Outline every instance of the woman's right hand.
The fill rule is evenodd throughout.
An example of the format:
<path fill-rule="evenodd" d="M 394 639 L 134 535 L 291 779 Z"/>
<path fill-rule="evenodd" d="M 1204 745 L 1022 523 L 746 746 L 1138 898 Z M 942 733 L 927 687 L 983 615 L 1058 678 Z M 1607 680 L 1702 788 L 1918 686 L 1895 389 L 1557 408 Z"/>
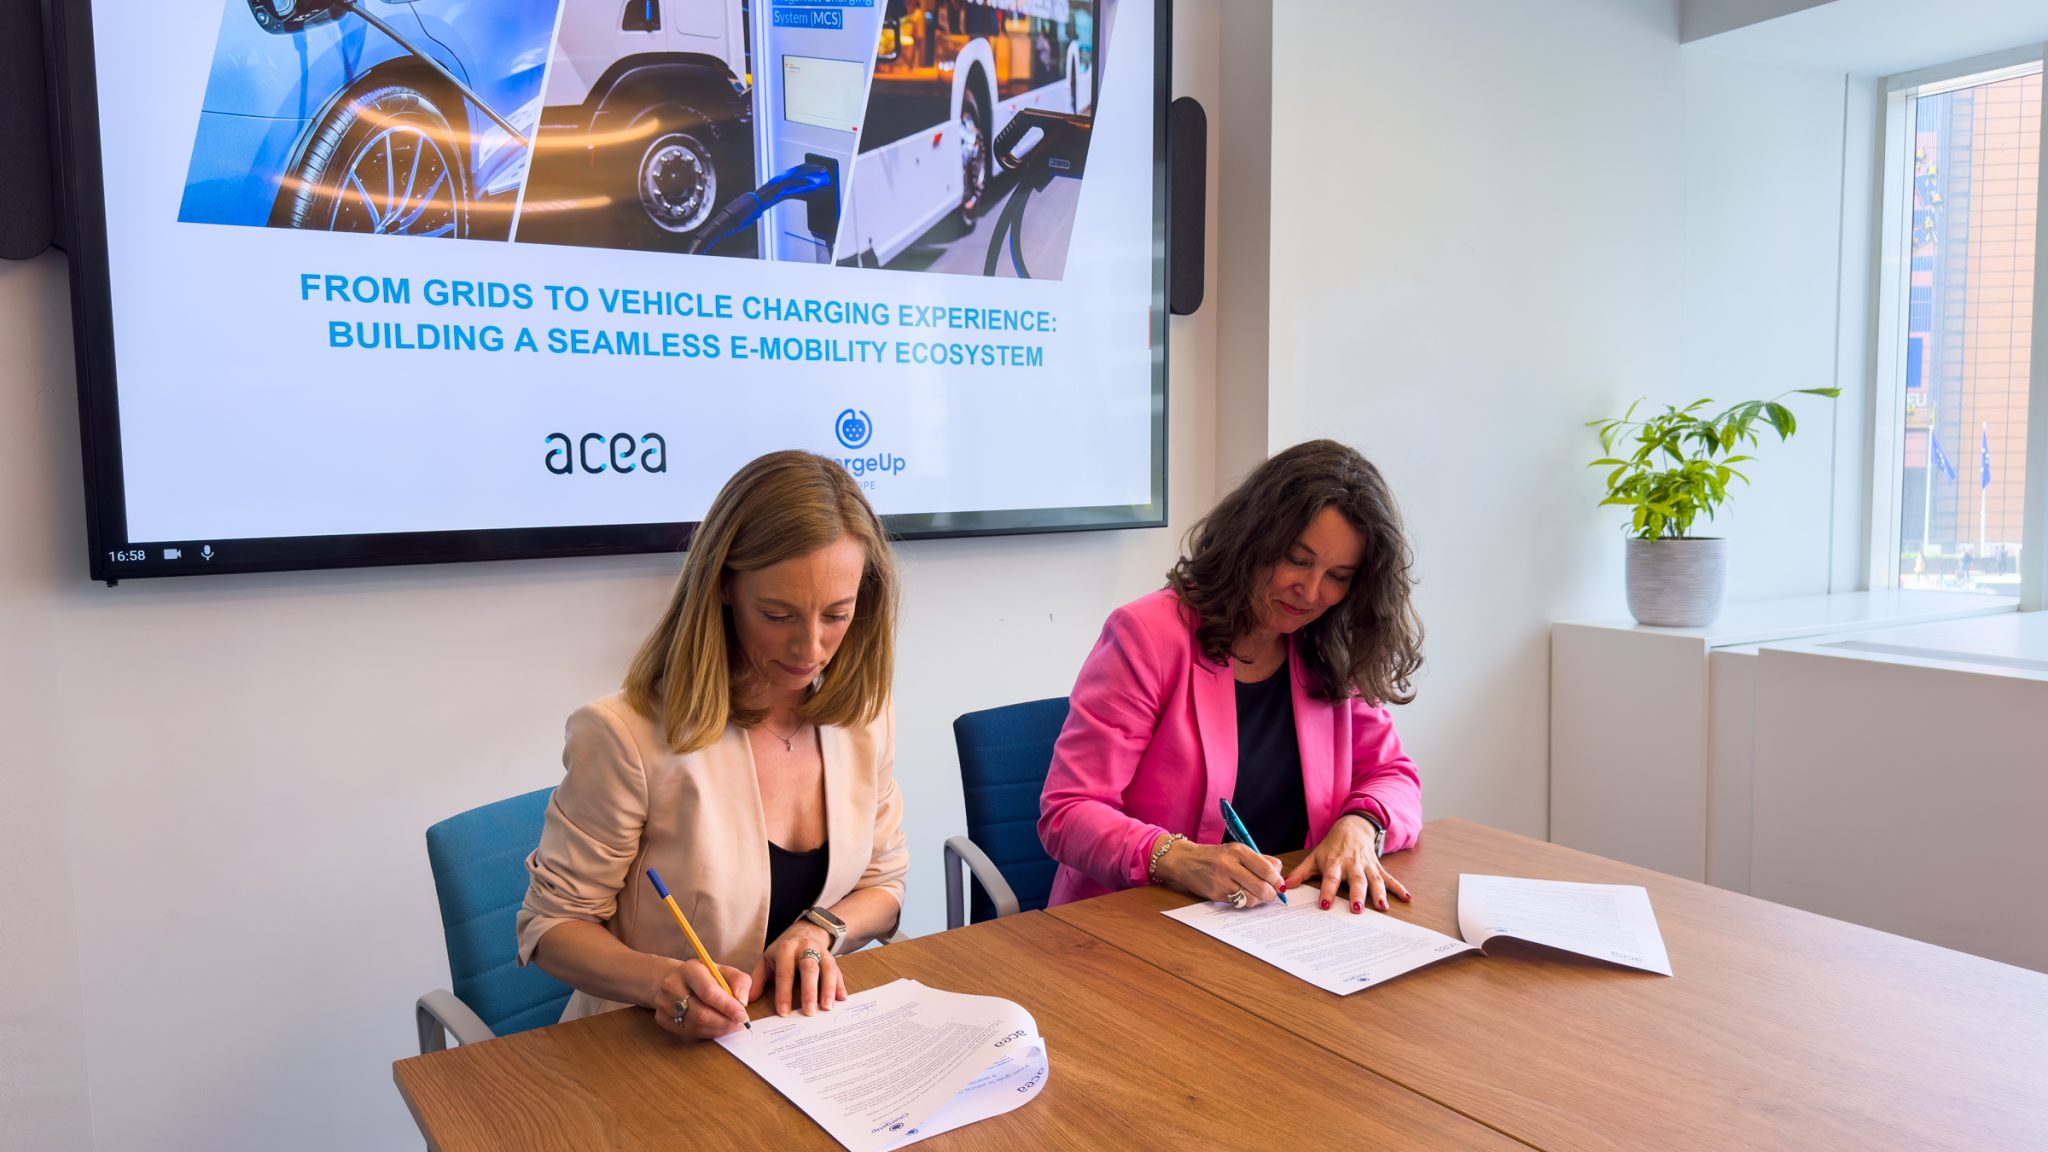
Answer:
<path fill-rule="evenodd" d="M 1227 901 L 1233 892 L 1242 891 L 1247 898 L 1245 908 L 1274 900 L 1278 891 L 1284 891 L 1284 879 L 1279 859 L 1262 855 L 1239 843 L 1208 845 L 1182 839 L 1174 842 L 1159 861 L 1155 874 L 1159 880 L 1181 891 L 1210 900 Z"/>
<path fill-rule="evenodd" d="M 737 1031 L 748 1019 L 745 1005 L 751 988 L 749 974 L 724 964 L 719 966 L 734 994 L 728 996 L 701 962 L 692 961 L 673 961 L 657 982 L 652 996 L 651 1005 L 655 1020 L 665 1030 L 689 1040 L 711 1039 Z M 680 1001 L 688 1006 L 679 1022 L 675 1008 Z"/>

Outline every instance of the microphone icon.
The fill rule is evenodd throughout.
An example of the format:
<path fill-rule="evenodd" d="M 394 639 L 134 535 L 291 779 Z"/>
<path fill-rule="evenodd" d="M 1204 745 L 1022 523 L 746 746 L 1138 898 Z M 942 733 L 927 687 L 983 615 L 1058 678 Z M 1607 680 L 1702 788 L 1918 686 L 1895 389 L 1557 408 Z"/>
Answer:
<path fill-rule="evenodd" d="M 202 547 L 201 554 L 204 559 L 209 561 L 213 558 L 214 552 L 209 544 Z"/>

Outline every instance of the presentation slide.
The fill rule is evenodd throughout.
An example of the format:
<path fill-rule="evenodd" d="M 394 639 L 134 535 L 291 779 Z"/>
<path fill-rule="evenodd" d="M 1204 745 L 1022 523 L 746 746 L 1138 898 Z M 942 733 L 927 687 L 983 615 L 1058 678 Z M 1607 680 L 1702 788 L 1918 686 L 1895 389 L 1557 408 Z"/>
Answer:
<path fill-rule="evenodd" d="M 732 470 L 767 450 L 804 447 L 840 459 L 906 535 L 1147 524 L 1163 521 L 1163 338 L 1155 176 L 1159 99 L 1154 5 L 1148 0 L 174 0 L 162 6 L 90 0 L 107 300 L 99 324 L 112 355 L 82 368 L 96 525 L 95 578 L 630 549 L 608 526 L 672 526 L 629 537 L 641 547 L 675 546 Z"/>

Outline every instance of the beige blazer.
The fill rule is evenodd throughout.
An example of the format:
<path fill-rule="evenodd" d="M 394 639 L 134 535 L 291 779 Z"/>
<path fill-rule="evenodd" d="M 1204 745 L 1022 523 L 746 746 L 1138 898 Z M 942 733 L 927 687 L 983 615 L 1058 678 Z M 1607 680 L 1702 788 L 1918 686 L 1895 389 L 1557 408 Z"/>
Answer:
<path fill-rule="evenodd" d="M 528 964 L 542 935 L 567 919 L 599 923 L 635 951 L 687 959 L 695 953 L 643 873 L 656 868 L 716 961 L 750 972 L 764 952 L 770 894 L 768 839 L 752 754 L 745 731 L 729 724 L 716 744 L 682 756 L 669 750 L 657 726 L 616 693 L 577 710 L 566 724 L 565 778 L 550 800 L 539 847 L 526 859 L 531 883 L 517 922 L 519 964 Z M 901 797 L 893 776 L 893 714 L 887 711 L 861 728 L 821 727 L 829 864 L 819 904 L 828 907 L 855 890 L 880 887 L 902 902 L 909 854 L 901 827 Z M 566 1021 L 623 1006 L 577 990 L 561 1017 Z"/>

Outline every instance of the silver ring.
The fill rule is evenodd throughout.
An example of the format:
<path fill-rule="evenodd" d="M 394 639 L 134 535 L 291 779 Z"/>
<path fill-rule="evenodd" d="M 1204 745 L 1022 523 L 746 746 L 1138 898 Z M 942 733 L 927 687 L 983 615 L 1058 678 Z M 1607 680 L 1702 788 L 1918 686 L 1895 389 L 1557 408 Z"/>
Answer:
<path fill-rule="evenodd" d="M 684 1023 L 688 1008 L 689 998 L 687 992 L 683 997 L 675 1001 L 675 1013 L 671 1021 L 675 1024 L 680 1025 Z"/>
<path fill-rule="evenodd" d="M 799 953 L 799 962 L 806 958 L 817 959 L 822 964 L 823 954 L 813 947 L 807 947 Z"/>
<path fill-rule="evenodd" d="M 1241 889 L 1231 891 L 1226 898 L 1233 907 L 1241 910 L 1245 908 L 1249 901 L 1249 896 Z"/>

